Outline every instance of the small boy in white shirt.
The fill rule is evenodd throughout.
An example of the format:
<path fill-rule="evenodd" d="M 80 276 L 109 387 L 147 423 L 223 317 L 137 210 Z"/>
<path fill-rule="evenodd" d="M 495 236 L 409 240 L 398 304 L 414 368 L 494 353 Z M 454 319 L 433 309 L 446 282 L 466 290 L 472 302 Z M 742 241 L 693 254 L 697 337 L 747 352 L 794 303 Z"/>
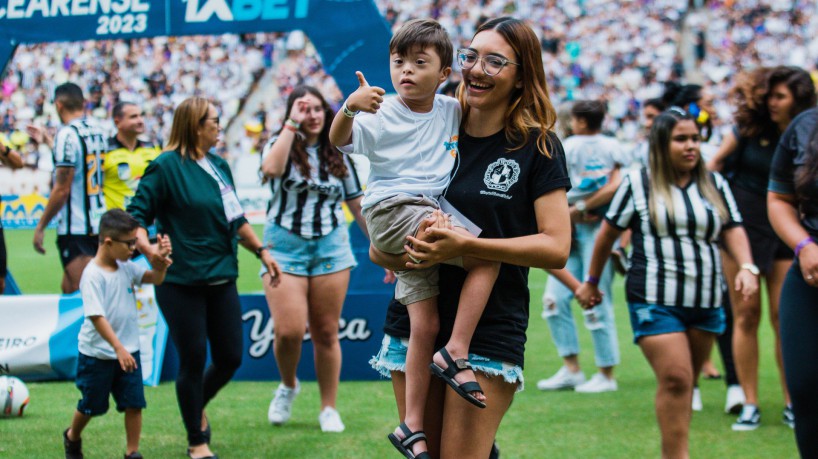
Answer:
<path fill-rule="evenodd" d="M 146 407 L 141 370 L 139 366 L 139 334 L 134 286 L 144 283 L 161 284 L 170 264 L 171 244 L 168 235 L 159 235 L 158 244 L 163 263 L 150 270 L 129 260 L 136 248 L 138 222 L 121 209 L 112 209 L 101 217 L 99 229 L 99 245 L 96 255 L 83 271 L 80 284 L 85 319 L 79 335 L 79 355 L 76 384 L 82 394 L 70 427 L 63 432 L 63 441 L 66 458 L 83 458 L 81 433 L 93 416 L 102 415 L 108 411 L 109 395 L 113 395 L 119 412 L 125 412 L 127 446 L 126 459 L 142 458 L 138 450 L 142 421 L 141 410 Z"/>
<path fill-rule="evenodd" d="M 369 86 L 361 72 L 357 72 L 360 85 L 348 98 L 334 120 L 330 132 L 330 141 L 345 153 L 363 154 L 370 159 L 370 175 L 362 207 L 372 245 L 384 254 L 403 255 L 407 236 L 416 234 L 421 223 L 440 207 L 438 197 L 444 194 L 457 160 L 457 143 L 461 116 L 459 102 L 452 98 L 436 94 L 436 90 L 450 75 L 454 49 L 445 30 L 435 20 L 419 19 L 408 22 L 397 31 L 390 42 L 390 75 L 398 97 L 383 99 L 384 89 Z M 439 292 L 437 267 L 397 272 L 396 299 L 407 306 L 410 318 L 410 335 L 406 361 L 406 415 L 402 424 L 389 437 L 395 447 L 408 457 L 426 457 L 425 436 L 422 431 L 424 407 L 428 390 L 430 361 L 439 327 L 436 298 Z M 435 354 L 431 364 L 432 371 L 472 404 L 484 408 L 485 397 L 468 362 L 470 341 L 499 272 L 499 264 L 467 257 L 450 261 L 469 271 L 462 290 L 452 336 L 448 343 Z M 472 236 L 454 217 L 450 217 L 455 230 Z M 356 117 L 359 110 L 368 113 Z"/>

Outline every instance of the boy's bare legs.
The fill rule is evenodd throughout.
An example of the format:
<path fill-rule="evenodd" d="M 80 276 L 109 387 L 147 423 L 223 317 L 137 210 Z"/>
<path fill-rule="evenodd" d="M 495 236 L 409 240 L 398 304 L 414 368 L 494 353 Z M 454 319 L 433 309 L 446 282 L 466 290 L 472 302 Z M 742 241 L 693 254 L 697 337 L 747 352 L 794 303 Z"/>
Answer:
<path fill-rule="evenodd" d="M 468 272 L 460 296 L 457 313 L 451 336 L 445 347 L 453 360 L 462 359 L 468 360 L 469 348 L 474 332 L 485 307 L 499 272 L 500 264 L 470 257 L 463 257 L 463 266 Z M 461 371 L 454 377 L 459 384 L 477 380 L 472 371 Z M 433 357 L 434 362 L 441 368 L 448 368 L 447 364 L 440 353 L 435 353 Z M 480 401 L 485 401 L 485 396 L 477 391 L 470 394 Z M 457 227 L 453 229 L 462 234 L 475 237 L 463 228 Z"/>
<path fill-rule="evenodd" d="M 405 393 L 406 413 L 404 422 L 411 432 L 423 430 L 424 411 L 429 388 L 431 374 L 429 370 L 429 365 L 434 349 L 434 345 L 439 328 L 439 318 L 437 308 L 437 297 L 433 297 L 407 305 L 410 321 L 410 332 L 409 343 L 406 356 L 406 384 Z M 425 441 L 420 441 L 412 445 L 412 452 L 416 455 L 428 449 Z M 406 435 L 399 428 L 393 433 L 402 440 Z"/>
<path fill-rule="evenodd" d="M 142 421 L 142 409 L 126 409 L 124 417 L 127 443 L 127 450 L 126 454 L 131 454 L 138 451 L 140 435 L 141 435 Z"/>
<path fill-rule="evenodd" d="M 79 441 L 81 438 L 81 434 L 84 429 L 91 420 L 91 416 L 86 415 L 80 412 L 75 410 L 74 417 L 73 415 L 71 426 L 66 434 L 67 438 L 71 441 Z"/>

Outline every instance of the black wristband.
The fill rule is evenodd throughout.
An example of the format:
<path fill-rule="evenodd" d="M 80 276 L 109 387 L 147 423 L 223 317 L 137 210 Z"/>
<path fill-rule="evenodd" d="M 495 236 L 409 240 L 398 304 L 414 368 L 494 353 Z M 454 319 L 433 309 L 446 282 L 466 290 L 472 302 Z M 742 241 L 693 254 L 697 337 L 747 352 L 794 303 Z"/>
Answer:
<path fill-rule="evenodd" d="M 260 260 L 262 251 L 267 250 L 267 248 L 266 246 L 262 246 L 254 250 L 255 255 L 256 255 Z"/>

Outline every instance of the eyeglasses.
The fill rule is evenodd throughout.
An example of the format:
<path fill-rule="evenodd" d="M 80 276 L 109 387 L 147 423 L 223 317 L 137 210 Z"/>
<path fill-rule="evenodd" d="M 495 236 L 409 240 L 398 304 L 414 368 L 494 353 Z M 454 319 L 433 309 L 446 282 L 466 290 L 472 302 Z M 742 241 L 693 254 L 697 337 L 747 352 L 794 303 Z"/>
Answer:
<path fill-rule="evenodd" d="M 478 60 L 481 62 L 481 67 L 485 74 L 489 76 L 495 76 L 500 73 L 505 66 L 509 64 L 519 66 L 520 64 L 511 61 L 504 57 L 491 55 L 482 57 L 473 51 L 466 49 L 462 49 L 457 51 L 457 59 L 458 63 L 462 69 L 470 69 L 474 67 Z"/>
<path fill-rule="evenodd" d="M 121 240 L 113 238 L 111 238 L 111 240 L 117 242 L 122 243 L 127 245 L 129 249 L 133 249 L 136 248 L 137 240 L 137 238 L 126 240 Z"/>

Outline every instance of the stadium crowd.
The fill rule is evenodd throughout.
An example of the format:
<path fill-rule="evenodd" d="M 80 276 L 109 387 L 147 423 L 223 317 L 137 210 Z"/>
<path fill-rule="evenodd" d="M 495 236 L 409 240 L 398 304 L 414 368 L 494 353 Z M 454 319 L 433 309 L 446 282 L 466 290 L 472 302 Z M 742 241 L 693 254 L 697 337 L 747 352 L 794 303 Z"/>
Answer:
<path fill-rule="evenodd" d="M 433 17 L 448 31 L 456 49 L 467 43 L 481 19 L 505 13 L 525 17 L 541 41 L 546 75 L 555 105 L 575 99 L 605 99 L 608 107 L 605 130 L 613 133 L 622 141 L 633 143 L 640 137 L 639 114 L 641 101 L 662 95 L 664 82 L 687 77 L 680 46 L 685 23 L 691 30 L 696 43 L 697 69 L 714 94 L 717 124 L 729 125 L 731 109 L 726 97 L 738 69 L 784 64 L 796 65 L 814 72 L 818 49 L 816 34 L 818 19 L 812 2 L 796 1 L 791 10 L 772 0 L 746 2 L 714 1 L 702 9 L 689 11 L 686 3 L 664 0 L 613 3 L 604 1 L 550 0 L 542 7 L 520 1 L 398 2 L 389 0 L 376 3 L 394 30 L 413 17 Z M 308 37 L 297 32 L 110 41 L 22 46 L 17 52 L 2 83 L 0 102 L 0 134 L 11 138 L 19 146 L 27 167 L 51 170 L 50 153 L 29 140 L 25 127 L 30 124 L 44 125 L 53 133 L 59 123 L 48 95 L 60 81 L 75 81 L 89 92 L 88 108 L 98 119 L 109 120 L 112 107 L 119 101 L 132 101 L 145 109 L 146 139 L 158 143 L 166 140 L 174 106 L 191 94 L 211 98 L 229 125 L 264 69 L 275 67 L 274 84 L 279 96 L 264 103 L 254 116 L 261 128 L 249 121 L 247 134 L 254 142 L 234 142 L 219 149 L 229 162 L 248 152 L 258 153 L 265 138 L 280 125 L 286 98 L 295 85 L 306 84 L 319 88 L 336 110 L 344 98 L 331 76 L 326 73 Z M 30 191 L 32 187 L 23 184 L 22 188 L 4 192 Z M 112 134 L 114 125 L 107 120 L 103 126 Z M 784 44 L 790 53 L 776 52 Z M 452 83 L 457 84 L 457 72 L 453 72 Z"/>
<path fill-rule="evenodd" d="M 449 35 L 455 51 L 466 45 L 475 49 L 456 55 L 450 83 L 487 76 L 508 84 L 487 109 L 477 96 L 465 94 L 461 150 L 488 154 L 472 132 L 481 113 L 503 114 L 517 95 L 509 76 L 538 87 L 547 80 L 549 94 L 537 93 L 523 111 L 541 108 L 543 132 L 552 127 L 560 104 L 570 106 L 560 127 L 573 136 L 549 137 L 547 152 L 535 136 L 525 148 L 547 153 L 553 181 L 531 191 L 531 203 L 546 197 L 575 226 L 567 270 L 549 270 L 569 305 L 573 296 L 584 306 L 586 329 L 598 332 L 615 327 L 599 304 L 610 298 L 611 275 L 602 273 L 616 241 L 624 248 L 633 236 L 626 291 L 635 341 L 642 349 L 657 378 L 656 411 L 666 457 L 685 456 L 690 410 L 695 409 L 694 384 L 716 336 L 732 328 L 742 336 L 760 276 L 811 296 L 818 282 L 818 208 L 810 202 L 816 190 L 818 159 L 812 129 L 816 116 L 814 84 L 818 51 L 816 6 L 803 0 L 781 9 L 779 1 L 713 2 L 695 11 L 673 1 L 549 0 L 543 9 L 524 1 L 382 2 L 378 6 L 395 31 L 419 17 L 435 18 Z M 304 33 L 160 39 L 33 46 L 19 51 L 2 83 L 0 131 L 7 149 L 21 152 L 25 164 L 56 169 L 46 218 L 35 233 L 34 248 L 42 250 L 42 227 L 71 201 L 60 200 L 61 187 L 75 178 L 65 171 L 76 161 L 67 145 L 70 124 L 77 130 L 77 141 L 95 145 L 98 162 L 105 156 L 95 139 L 124 130 L 121 118 L 112 118 L 123 101 L 144 111 L 142 134 L 148 140 L 162 145 L 176 122 L 170 148 L 182 157 L 192 156 L 210 177 L 191 171 L 180 158 L 164 155 L 148 167 L 147 182 L 177 184 L 170 176 L 220 185 L 221 202 L 214 189 L 207 208 L 215 211 L 213 235 L 222 218 L 223 203 L 231 235 L 243 235 L 241 244 L 264 261 L 270 309 L 282 308 L 276 285 L 328 274 L 288 267 L 280 271 L 276 261 L 292 254 L 275 250 L 286 234 L 273 234 L 284 225 L 272 205 L 263 244 L 253 235 L 239 208 L 227 159 L 266 150 L 262 170 L 274 187 L 299 174 L 305 181 L 348 178 L 326 215 L 340 213 L 339 201 L 355 202 L 351 208 L 361 221 L 357 200 L 363 192 L 347 172 L 355 166 L 331 160 L 335 150 L 326 143 L 332 114 L 352 118 L 360 111 L 376 112 L 384 99 L 373 98 L 373 109 L 351 109 Z M 792 293 L 781 295 L 783 352 L 787 364 L 782 420 L 796 431 L 798 445 L 805 458 L 818 451 L 810 430 L 818 427 L 818 401 L 806 381 L 818 380 L 818 370 L 802 364 L 792 351 L 810 340 L 803 324 L 789 312 L 797 300 Z M 615 332 L 607 361 L 596 348 L 599 373 L 586 382 L 578 364 L 579 348 L 558 337 L 569 325 L 556 323 L 547 297 L 543 309 L 565 367 L 536 385 L 540 390 L 575 389 L 585 393 L 618 391 L 612 368 L 620 363 Z M 220 140 L 219 134 L 240 111 L 265 69 L 274 69 L 271 80 L 277 99 L 265 100 L 248 129 L 255 143 L 244 152 Z M 180 404 L 188 434 L 188 456 L 209 453 L 210 425 L 203 408 L 218 388 Z M 478 380 L 488 395 L 510 403 L 518 384 L 522 386 L 522 360 L 512 366 L 520 370 L 514 381 L 489 381 L 477 375 L 477 381 L 455 381 L 454 375 L 473 368 L 463 359 L 449 360 L 447 383 L 466 399 Z M 743 394 L 732 430 L 753 430 L 761 426 L 754 377 L 744 349 L 735 352 Z M 168 282 L 159 292 L 172 298 L 176 288 L 205 284 L 229 291 L 233 300 L 235 243 L 212 257 L 228 259 L 219 278 L 177 278 L 180 267 L 170 267 Z M 152 192 L 170 185 L 139 188 L 127 211 L 135 212 L 141 228 L 132 242 L 117 240 L 151 253 L 146 230 L 156 216 L 165 227 L 183 228 L 157 217 Z M 287 420 L 299 385 L 293 369 L 271 402 L 268 418 L 275 425 Z M 70 292 L 80 282 L 71 260 L 81 256 L 87 264 L 98 237 L 89 224 L 81 246 L 68 246 L 64 251 L 76 256 L 63 258 Z M 438 241 L 414 240 L 408 262 L 378 261 L 388 268 L 439 261 L 430 249 Z M 534 36 L 540 53 L 488 61 L 482 50 L 509 50 Z M 344 431 L 332 393 L 322 397 L 323 431 Z M 481 256 L 505 263 L 519 254 L 511 244 L 482 248 Z M 413 456 L 416 433 L 401 423 L 392 444 Z M 443 216 L 429 230 L 448 244 L 466 244 L 446 231 L 452 228 Z M 330 250 L 329 234 L 299 236 L 310 250 Z M 183 116 L 196 131 L 188 148 L 178 142 Z M 225 385 L 238 365 L 234 358 L 220 364 L 219 384 Z M 508 15 L 527 19 L 491 22 L 502 34 L 479 27 L 486 19 Z M 498 240 L 531 241 L 507 228 L 496 228 Z M 567 237 L 567 228 L 539 227 L 532 220 L 526 228 Z M 49 156 L 49 138 L 36 125 L 56 133 L 54 162 L 38 156 Z M 204 358 L 183 379 L 199 386 Z M 693 40 L 694 67 L 686 69 L 685 37 Z M 514 129 L 512 116 L 495 116 L 497 130 Z M 736 293 L 728 296 L 722 291 L 722 263 Z M 734 329 L 721 306 L 731 302 L 738 318 Z M 495 451 L 490 443 L 496 430 L 470 447 Z M 299 227 L 322 227 L 294 219 L 284 233 L 294 234 Z M 179 195 L 172 192 L 160 198 L 187 209 Z M 337 351 L 334 327 L 328 333 L 327 353 Z M 555 253 L 542 254 L 549 268 L 561 264 Z M 304 202 L 279 204 L 300 216 Z M 61 226 L 59 247 L 76 235 Z M 409 315 L 402 306 L 390 305 L 392 318 Z M 80 437 L 65 431 L 66 452 Z M 773 245 L 781 249 L 762 263 L 761 254 Z M 312 304 L 299 304 L 298 313 L 317 314 Z M 185 239 L 174 234 L 174 249 L 185 251 Z M 528 320 L 527 304 L 517 318 L 524 330 Z M 488 416 L 495 429 L 505 411 Z M 86 97 L 58 82 L 75 82 Z M 770 214 L 752 214 L 770 200 Z M 698 74 L 701 85 L 679 83 Z M 770 267 L 775 261 L 782 267 L 780 276 Z M 771 318 L 778 329 L 777 302 Z M 494 374 L 476 365 L 475 374 Z"/>

